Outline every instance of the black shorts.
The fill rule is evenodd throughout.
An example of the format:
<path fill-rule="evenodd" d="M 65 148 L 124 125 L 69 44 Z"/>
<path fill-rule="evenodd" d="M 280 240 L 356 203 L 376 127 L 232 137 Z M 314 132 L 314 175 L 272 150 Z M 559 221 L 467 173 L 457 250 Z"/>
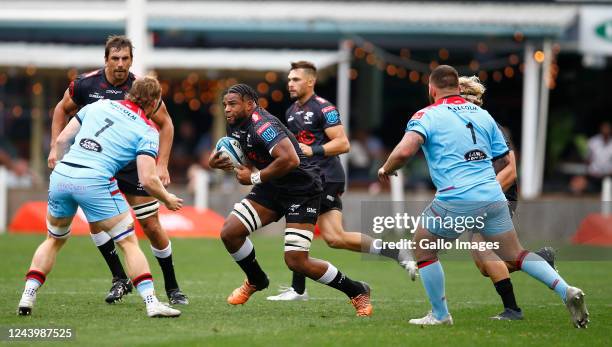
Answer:
<path fill-rule="evenodd" d="M 253 201 L 277 213 L 278 216 L 277 221 L 284 216 L 287 223 L 302 223 L 315 224 L 318 218 L 321 195 L 320 189 L 310 192 L 296 192 L 290 193 L 284 190 L 281 190 L 269 184 L 263 183 L 254 186 L 251 191 L 246 197 L 246 199 Z"/>
<path fill-rule="evenodd" d="M 136 161 L 132 161 L 123 168 L 116 173 L 115 177 L 117 181 L 119 189 L 123 193 L 127 195 L 142 196 L 146 197 L 151 196 L 143 187 L 139 182 Z"/>
<path fill-rule="evenodd" d="M 516 210 L 518 206 L 518 202 L 516 201 L 508 200 L 508 205 L 511 219 L 512 218 L 513 218 L 516 212 Z"/>
<path fill-rule="evenodd" d="M 344 192 L 344 188 L 345 186 L 344 182 L 329 182 L 323 184 L 323 193 L 321 197 L 320 214 L 323 214 L 332 210 L 342 211 L 342 203 L 341 196 Z"/>

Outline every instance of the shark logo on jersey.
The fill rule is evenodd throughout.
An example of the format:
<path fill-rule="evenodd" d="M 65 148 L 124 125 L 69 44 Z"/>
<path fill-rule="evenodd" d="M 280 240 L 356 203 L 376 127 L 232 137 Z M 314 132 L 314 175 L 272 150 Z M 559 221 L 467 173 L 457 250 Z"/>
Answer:
<path fill-rule="evenodd" d="M 304 120 L 304 124 L 312 124 L 312 120 L 311 118 L 314 114 L 314 113 L 309 111 L 308 113 L 307 111 L 303 118 Z"/>

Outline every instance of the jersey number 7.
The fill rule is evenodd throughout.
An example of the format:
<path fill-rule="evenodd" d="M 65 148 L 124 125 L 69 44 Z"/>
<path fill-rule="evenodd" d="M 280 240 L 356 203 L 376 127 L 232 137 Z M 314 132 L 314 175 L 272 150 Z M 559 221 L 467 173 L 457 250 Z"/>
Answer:
<path fill-rule="evenodd" d="M 104 119 L 104 120 L 107 124 L 104 126 L 99 130 L 95 133 L 96 138 L 97 137 L 108 128 L 114 124 L 115 123 L 111 120 L 107 118 Z"/>

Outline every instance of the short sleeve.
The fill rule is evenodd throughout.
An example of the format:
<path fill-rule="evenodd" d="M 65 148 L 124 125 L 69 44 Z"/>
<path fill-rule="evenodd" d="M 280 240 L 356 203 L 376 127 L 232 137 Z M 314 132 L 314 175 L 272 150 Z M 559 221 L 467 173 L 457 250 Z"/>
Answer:
<path fill-rule="evenodd" d="M 137 151 L 137 155 L 148 155 L 156 159 L 158 154 L 159 141 L 159 137 L 158 133 L 154 129 L 150 128 L 140 140 L 138 144 Z"/>
<path fill-rule="evenodd" d="M 91 104 L 89 104 L 80 109 L 76 115 L 76 117 L 80 124 L 82 124 L 87 114 L 91 108 Z"/>
<path fill-rule="evenodd" d="M 491 149 L 493 160 L 499 159 L 504 156 L 510 151 L 507 140 L 503 132 L 497 123 L 493 122 L 492 130 L 491 143 Z"/>
<path fill-rule="evenodd" d="M 287 136 L 280 126 L 270 121 L 262 121 L 255 124 L 254 129 L 256 136 L 264 145 L 267 151 L 270 152 L 275 145 Z"/>
<path fill-rule="evenodd" d="M 83 80 L 84 79 L 79 76 L 74 80 L 70 83 L 69 88 L 68 87 L 69 94 L 75 104 L 76 104 L 80 107 L 86 104 L 86 100 L 83 94 Z"/>
<path fill-rule="evenodd" d="M 340 115 L 335 105 L 329 104 L 321 108 L 321 114 L 322 128 L 325 129 L 342 124 L 341 122 Z"/>
<path fill-rule="evenodd" d="M 431 115 L 427 115 L 424 111 L 419 111 L 413 115 L 407 124 L 406 131 L 412 131 L 416 132 L 422 136 L 425 143 L 430 135 L 431 137 L 432 130 L 431 119 Z"/>

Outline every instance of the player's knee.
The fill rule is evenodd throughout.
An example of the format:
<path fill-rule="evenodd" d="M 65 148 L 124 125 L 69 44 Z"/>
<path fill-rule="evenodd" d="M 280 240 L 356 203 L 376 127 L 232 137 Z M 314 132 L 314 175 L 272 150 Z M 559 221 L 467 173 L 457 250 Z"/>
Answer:
<path fill-rule="evenodd" d="M 235 204 L 231 213 L 233 215 L 243 224 L 249 233 L 251 233 L 258 229 L 262 227 L 261 219 L 257 211 L 247 199 L 244 199 L 239 202 Z"/>
<path fill-rule="evenodd" d="M 331 248 L 338 249 L 343 248 L 344 242 L 342 238 L 338 235 L 334 233 L 329 233 L 331 234 L 323 234 L 323 238 L 327 245 Z"/>
<path fill-rule="evenodd" d="M 489 277 L 489 275 L 484 264 L 480 263 L 477 263 L 476 265 L 480 272 L 484 277 Z"/>
<path fill-rule="evenodd" d="M 46 221 L 47 225 L 48 234 L 51 239 L 58 240 L 64 240 L 64 241 L 69 238 L 71 230 L 71 224 L 66 226 L 56 226 L 52 225 L 48 220 Z"/>
<path fill-rule="evenodd" d="M 113 241 L 121 245 L 122 241 L 127 241 L 130 236 L 134 235 L 134 223 L 133 219 L 131 215 L 127 214 L 125 218 L 116 223 L 108 232 L 109 236 L 113 239 Z"/>

